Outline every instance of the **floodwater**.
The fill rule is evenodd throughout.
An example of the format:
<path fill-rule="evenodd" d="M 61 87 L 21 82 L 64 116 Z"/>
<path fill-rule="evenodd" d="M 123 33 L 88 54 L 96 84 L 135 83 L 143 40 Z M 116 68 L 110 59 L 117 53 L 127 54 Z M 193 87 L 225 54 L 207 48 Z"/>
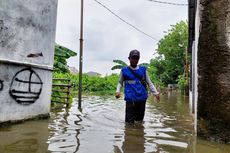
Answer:
<path fill-rule="evenodd" d="M 190 113 L 189 108 L 188 97 L 182 96 L 176 92 L 172 92 L 162 96 L 159 104 L 150 97 L 147 103 L 144 124 L 138 123 L 131 125 L 125 125 L 124 120 L 124 101 L 121 99 L 117 100 L 111 96 L 106 97 L 92 96 L 83 97 L 83 109 L 80 113 L 77 108 L 77 102 L 74 102 L 70 108 L 63 108 L 52 110 L 50 119 L 34 121 L 27 121 L 23 123 L 1 127 L 0 128 L 0 153 L 87 153 L 230 153 L 230 145 L 220 144 L 199 139 L 194 135 L 193 128 L 193 119 Z"/>

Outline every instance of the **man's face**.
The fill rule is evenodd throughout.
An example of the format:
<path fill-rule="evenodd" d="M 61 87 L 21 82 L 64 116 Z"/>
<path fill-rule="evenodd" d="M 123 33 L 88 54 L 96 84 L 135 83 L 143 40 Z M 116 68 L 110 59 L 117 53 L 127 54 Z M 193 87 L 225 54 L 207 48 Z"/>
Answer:
<path fill-rule="evenodd" d="M 136 67 L 139 61 L 139 56 L 131 56 L 130 58 L 129 56 L 130 64 L 132 67 Z"/>

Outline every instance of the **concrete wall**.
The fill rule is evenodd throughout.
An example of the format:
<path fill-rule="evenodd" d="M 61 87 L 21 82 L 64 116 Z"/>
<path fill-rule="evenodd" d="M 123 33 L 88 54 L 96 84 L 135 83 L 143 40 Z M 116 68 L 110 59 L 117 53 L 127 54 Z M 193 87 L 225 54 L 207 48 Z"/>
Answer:
<path fill-rule="evenodd" d="M 195 117 L 194 125 L 195 127 L 195 132 L 197 132 L 197 111 L 198 95 L 198 73 L 197 66 L 198 68 L 197 61 L 198 44 L 199 37 L 200 25 L 200 10 L 202 9 L 200 5 L 198 4 L 200 4 L 200 0 L 197 0 L 197 8 L 196 15 L 195 26 L 196 24 L 195 29 L 195 38 L 192 58 L 193 62 L 193 78 L 194 76 L 193 81 L 194 81 L 193 84 L 193 99 L 194 103 L 195 107 L 194 105 Z"/>
<path fill-rule="evenodd" d="M 191 89 L 189 93 L 189 99 L 190 113 L 195 116 L 195 94 L 192 93 L 195 93 L 195 87 L 196 89 L 195 82 L 196 74 L 195 70 L 196 66 L 195 63 L 196 65 L 195 50 L 195 41 L 193 41 L 192 44 L 192 63 L 190 65 L 190 81 Z"/>
<path fill-rule="evenodd" d="M 200 0 L 199 5 L 199 16 L 197 16 L 197 43 L 196 47 L 197 51 L 196 54 L 197 60 L 197 94 L 197 115 L 198 125 L 197 127 L 198 135 L 206 138 L 222 142 L 229 142 L 230 140 L 230 73 L 230 29 L 230 0 L 223 0 L 219 1 L 215 0 Z"/>
<path fill-rule="evenodd" d="M 48 115 L 50 110 L 50 101 L 52 82 L 52 72 L 54 52 L 55 31 L 56 26 L 57 4 L 57 0 L 0 0 L 0 98 L 0 122 L 3 122 L 15 120 L 20 120 L 34 117 L 40 115 Z"/>
<path fill-rule="evenodd" d="M 0 56 L 1 60 L 5 59 L 8 60 L 14 60 L 18 61 L 51 66 L 53 65 L 53 51 L 51 51 L 53 48 L 54 38 L 55 32 L 56 18 L 57 0 L 45 0 L 47 1 L 39 0 L 0 0 L 0 28 L 1 26 L 0 51 L 1 49 Z M 39 57 L 34 58 L 29 56 L 33 54 L 35 54 Z"/>

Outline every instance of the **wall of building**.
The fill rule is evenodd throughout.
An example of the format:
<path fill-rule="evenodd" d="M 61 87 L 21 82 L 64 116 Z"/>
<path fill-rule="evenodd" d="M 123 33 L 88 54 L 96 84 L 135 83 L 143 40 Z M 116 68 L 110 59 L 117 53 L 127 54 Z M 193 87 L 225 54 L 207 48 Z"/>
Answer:
<path fill-rule="evenodd" d="M 230 118 L 230 60 L 230 39 L 229 35 L 230 23 L 230 0 L 224 0 L 220 1 L 212 0 L 200 0 L 199 5 L 199 15 L 197 19 L 198 36 L 197 41 L 197 82 L 197 89 L 198 93 L 197 98 L 197 107 L 198 135 L 206 138 L 223 142 L 229 142 L 230 136 L 230 124 L 229 126 Z"/>
<path fill-rule="evenodd" d="M 198 46 L 199 35 L 200 27 L 200 10 L 202 9 L 200 5 L 198 4 L 200 4 L 200 0 L 197 0 L 197 6 L 196 15 L 195 26 L 196 24 L 195 29 L 195 40 L 193 45 L 194 45 L 193 49 L 193 53 L 192 57 L 193 63 L 193 78 L 194 76 L 193 81 L 193 99 L 194 103 L 195 107 L 194 105 L 195 117 L 194 125 L 195 127 L 195 132 L 197 132 L 197 111 L 198 95 L 198 73 L 197 66 L 198 68 L 197 61 L 198 56 L 197 58 Z"/>
<path fill-rule="evenodd" d="M 57 5 L 57 0 L 50 0 L 46 1 L 36 0 L 1 0 L 0 3 L 0 98 L 0 122 L 12 121 L 13 120 L 21 120 L 31 118 L 40 115 L 48 115 L 50 110 L 50 100 L 52 81 L 52 72 L 54 52 L 54 46 L 56 25 Z"/>

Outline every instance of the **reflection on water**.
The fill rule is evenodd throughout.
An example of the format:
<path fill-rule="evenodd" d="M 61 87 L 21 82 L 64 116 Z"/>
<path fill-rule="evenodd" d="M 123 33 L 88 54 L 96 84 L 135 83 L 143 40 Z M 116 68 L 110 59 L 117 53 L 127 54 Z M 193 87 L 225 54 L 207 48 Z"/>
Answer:
<path fill-rule="evenodd" d="M 15 143 L 8 145 L 5 146 L 5 150 L 8 152 L 13 152 L 11 153 L 20 152 L 26 152 L 24 153 L 28 152 L 32 153 L 33 152 L 35 153 L 38 149 L 38 143 L 36 139 L 26 139 L 24 140 L 20 140 L 15 142 Z"/>
<path fill-rule="evenodd" d="M 52 151 L 53 152 L 76 152 L 79 150 L 80 142 L 78 136 L 80 133 L 80 129 L 82 129 L 82 126 L 78 123 L 82 121 L 80 114 L 76 114 L 75 110 L 74 112 L 75 107 L 73 107 L 68 110 L 67 108 L 63 108 L 61 111 L 57 112 L 53 111 L 51 114 L 51 118 L 49 126 L 50 131 L 50 135 L 48 141 L 49 145 L 48 150 Z"/>
<path fill-rule="evenodd" d="M 145 139 L 144 135 L 145 135 L 144 131 L 144 127 L 141 124 L 137 125 L 139 124 L 132 126 L 126 126 L 125 128 L 124 135 L 124 139 L 121 147 L 123 152 L 128 153 L 134 153 L 145 152 Z"/>
<path fill-rule="evenodd" d="M 48 120 L 43 120 L 39 121 L 28 121 L 24 123 L 20 124 L 16 124 L 2 127 L 0 127 L 0 153 L 46 153 L 48 149 L 48 144 L 46 143 L 49 135 L 48 127 L 49 123 Z"/>
<path fill-rule="evenodd" d="M 48 120 L 34 121 L 28 121 L 24 123 L 2 127 L 0 129 L 0 153 L 46 153 L 50 152 L 57 153 L 121 153 L 202 153 L 230 153 L 230 146 L 202 140 L 197 140 L 193 133 L 193 121 L 192 117 L 189 113 L 188 97 L 181 96 L 175 92 L 172 92 L 161 97 L 161 103 L 156 103 L 151 97 L 147 103 L 144 123 L 136 123 L 133 125 L 126 125 L 124 121 L 125 105 L 122 99 L 118 100 L 113 97 L 105 97 L 93 96 L 83 97 L 83 112 L 79 112 L 75 103 L 69 108 L 62 108 L 59 110 L 53 110 L 51 113 L 51 118 Z"/>

